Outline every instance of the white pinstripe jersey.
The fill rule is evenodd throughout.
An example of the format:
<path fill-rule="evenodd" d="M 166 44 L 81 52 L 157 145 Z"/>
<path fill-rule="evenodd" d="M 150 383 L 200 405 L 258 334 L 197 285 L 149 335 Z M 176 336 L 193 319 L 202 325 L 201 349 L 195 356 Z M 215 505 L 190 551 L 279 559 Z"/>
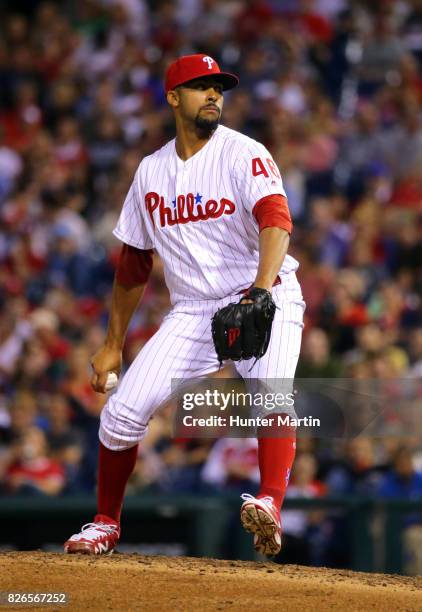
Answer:
<path fill-rule="evenodd" d="M 181 160 L 176 151 L 174 139 L 141 161 L 126 199 L 114 233 L 121 241 L 140 249 L 155 249 L 162 258 L 166 282 L 173 305 L 181 300 L 218 299 L 250 287 L 256 277 L 259 255 L 258 245 L 259 229 L 252 210 L 258 200 L 272 194 L 285 194 L 279 170 L 267 149 L 260 143 L 220 124 L 204 147 L 186 161 Z M 279 275 L 297 270 L 298 262 L 287 254 Z"/>

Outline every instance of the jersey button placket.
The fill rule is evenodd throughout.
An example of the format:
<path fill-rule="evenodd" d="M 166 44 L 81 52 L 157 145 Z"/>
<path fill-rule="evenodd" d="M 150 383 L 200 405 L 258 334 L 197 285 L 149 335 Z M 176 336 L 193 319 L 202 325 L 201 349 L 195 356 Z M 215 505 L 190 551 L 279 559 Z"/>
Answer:
<path fill-rule="evenodd" d="M 178 192 L 182 195 L 187 196 L 188 188 L 188 178 L 189 174 L 187 166 L 187 163 L 183 163 L 183 166 L 180 179 L 180 192 Z"/>
<path fill-rule="evenodd" d="M 177 200 L 178 196 L 182 194 L 183 182 L 183 167 L 184 165 L 182 161 L 178 158 L 177 159 L 176 169 L 175 184 L 175 195 L 174 195 L 176 203 L 176 209 L 177 207 Z"/>

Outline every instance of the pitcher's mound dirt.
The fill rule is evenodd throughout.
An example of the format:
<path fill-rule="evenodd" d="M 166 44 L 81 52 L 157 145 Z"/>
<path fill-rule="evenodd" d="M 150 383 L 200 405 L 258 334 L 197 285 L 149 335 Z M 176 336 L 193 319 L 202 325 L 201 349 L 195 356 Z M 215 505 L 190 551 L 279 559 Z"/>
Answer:
<path fill-rule="evenodd" d="M 270 562 L 262 563 L 186 558 L 149 557 L 137 555 L 116 555 L 109 557 L 93 557 L 36 552 L 0 553 L 0 591 L 29 592 L 67 592 L 70 602 L 64 609 L 89 611 L 118 610 L 130 611 L 174 610 L 202 612 L 213 610 L 247 611 L 257 609 L 261 612 L 272 610 L 287 612 L 297 611 L 301 612 L 335 610 L 342 611 L 365 611 L 369 610 L 391 612 L 422 610 L 422 579 L 316 568 L 276 565 Z M 61 609 L 57 604 L 41 608 L 32 606 L 31 610 Z"/>

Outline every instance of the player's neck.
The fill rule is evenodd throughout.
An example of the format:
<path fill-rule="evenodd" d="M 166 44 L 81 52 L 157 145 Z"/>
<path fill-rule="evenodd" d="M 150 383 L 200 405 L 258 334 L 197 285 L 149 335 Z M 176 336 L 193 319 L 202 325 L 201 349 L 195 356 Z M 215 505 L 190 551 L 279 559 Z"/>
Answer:
<path fill-rule="evenodd" d="M 198 128 L 179 124 L 177 127 L 176 143 L 175 143 L 177 155 L 184 161 L 186 161 L 204 147 L 209 141 L 214 133 L 216 128 L 211 131 L 202 130 Z"/>

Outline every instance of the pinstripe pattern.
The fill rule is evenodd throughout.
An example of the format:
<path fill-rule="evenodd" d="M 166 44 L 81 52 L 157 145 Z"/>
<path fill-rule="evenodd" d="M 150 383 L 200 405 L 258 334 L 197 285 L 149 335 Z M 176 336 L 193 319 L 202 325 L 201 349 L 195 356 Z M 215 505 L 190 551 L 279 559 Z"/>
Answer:
<path fill-rule="evenodd" d="M 258 224 L 251 213 L 256 202 L 265 196 L 273 194 L 285 195 L 281 178 L 271 174 L 267 159 L 273 160 L 270 154 L 263 145 L 248 137 L 224 126 L 219 126 L 207 144 L 188 160 L 183 161 L 177 156 L 174 139 L 158 151 L 142 160 L 125 202 L 114 234 L 121 240 L 141 249 L 155 248 L 163 261 L 165 278 L 170 294 L 172 304 L 182 301 L 196 299 L 218 299 L 237 292 L 252 283 L 255 277 L 258 263 Z M 145 195 L 152 192 L 163 197 L 165 205 L 176 218 L 176 214 L 172 202 L 179 196 L 185 196 L 189 193 L 200 196 L 201 202 L 195 202 L 195 212 L 200 205 L 204 211 L 206 201 L 215 200 L 219 205 L 223 197 L 234 203 L 236 209 L 233 213 L 194 222 L 161 225 L 158 207 L 153 213 L 154 223 L 146 208 Z M 287 254 L 280 272 L 281 276 L 297 269 L 299 263 Z M 268 176 L 261 174 L 254 177 L 252 160 L 258 157 L 264 163 Z"/>
<path fill-rule="evenodd" d="M 144 437 L 147 431 L 148 422 L 155 412 L 170 396 L 172 379 L 187 379 L 210 374 L 219 368 L 211 336 L 211 318 L 215 311 L 233 301 L 238 301 L 239 295 L 231 295 L 219 300 L 188 300 L 179 302 L 164 320 L 159 330 L 142 349 L 123 378 L 117 390 L 109 399 L 101 415 L 100 439 L 104 445 L 113 450 L 117 450 L 132 446 Z M 236 367 L 240 375 L 246 379 L 293 379 L 300 350 L 304 305 L 299 284 L 293 272 L 283 277 L 283 283 L 273 288 L 273 297 L 278 307 L 274 320 L 271 339 L 267 353 L 249 373 L 252 361 L 236 363 Z"/>

